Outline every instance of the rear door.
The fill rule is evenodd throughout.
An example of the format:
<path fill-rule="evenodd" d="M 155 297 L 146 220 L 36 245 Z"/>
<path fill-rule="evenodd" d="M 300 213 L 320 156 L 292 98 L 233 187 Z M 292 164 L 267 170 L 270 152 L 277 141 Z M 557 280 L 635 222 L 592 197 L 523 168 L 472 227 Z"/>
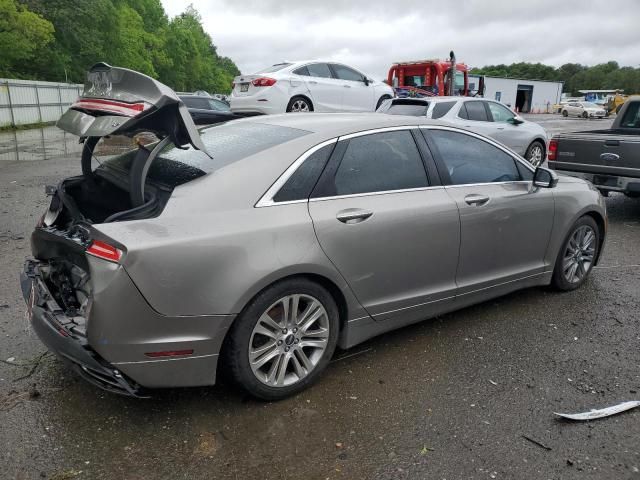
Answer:
<path fill-rule="evenodd" d="M 484 101 L 469 100 L 463 102 L 458 113 L 458 117 L 461 119 L 461 124 L 463 127 L 478 133 L 489 136 L 495 136 L 497 131 L 495 124 L 491 120 L 490 114 L 487 109 Z"/>
<path fill-rule="evenodd" d="M 341 64 L 329 64 L 335 77 L 341 81 L 343 91 L 342 102 L 343 110 L 356 112 L 361 111 L 375 111 L 374 87 L 364 84 L 365 76 L 353 69 Z"/>
<path fill-rule="evenodd" d="M 455 274 L 458 257 L 459 219 L 456 204 L 440 184 L 434 168 L 427 177 L 424 164 L 410 127 L 387 131 L 366 132 L 341 139 L 310 199 L 309 210 L 320 245 L 349 284 L 358 299 L 371 315 L 380 320 L 391 319 L 410 321 L 421 319 L 442 311 L 455 294 Z"/>
<path fill-rule="evenodd" d="M 342 110 L 342 88 L 341 81 L 334 78 L 332 72 L 327 63 L 313 63 L 295 70 L 293 73 L 301 76 L 304 80 L 310 93 L 315 112 L 333 112 Z"/>
<path fill-rule="evenodd" d="M 456 277 L 460 295 L 541 274 L 545 269 L 544 257 L 547 247 L 554 217 L 554 202 L 552 190 L 532 187 L 533 172 L 503 149 L 473 134 L 455 130 L 433 127 L 423 130 L 436 159 L 439 171 L 447 192 L 455 201 L 460 212 L 461 226 L 460 254 Z"/>

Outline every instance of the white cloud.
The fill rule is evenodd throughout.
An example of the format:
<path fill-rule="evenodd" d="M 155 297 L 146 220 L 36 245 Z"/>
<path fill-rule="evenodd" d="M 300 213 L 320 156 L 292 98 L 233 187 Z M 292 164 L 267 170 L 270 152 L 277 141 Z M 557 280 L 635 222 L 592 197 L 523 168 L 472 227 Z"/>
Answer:
<path fill-rule="evenodd" d="M 558 66 L 569 61 L 591 65 L 616 59 L 621 65 L 638 66 L 637 52 L 640 47 L 640 38 L 637 34 L 637 20 L 640 14 L 640 3 L 636 0 L 620 0 L 606 4 L 598 0 L 531 0 L 527 3 L 508 0 L 459 0 L 452 2 L 416 0 L 318 0 L 192 0 L 194 7 L 201 13 L 206 31 L 211 35 L 219 53 L 233 59 L 243 73 L 251 73 L 278 61 L 322 58 L 339 60 L 357 67 L 378 78 L 384 78 L 392 61 L 446 57 L 452 48 L 459 59 L 471 66 L 518 62 L 539 62 Z M 162 0 L 169 15 L 174 17 L 185 9 L 185 2 L 178 0 Z"/>

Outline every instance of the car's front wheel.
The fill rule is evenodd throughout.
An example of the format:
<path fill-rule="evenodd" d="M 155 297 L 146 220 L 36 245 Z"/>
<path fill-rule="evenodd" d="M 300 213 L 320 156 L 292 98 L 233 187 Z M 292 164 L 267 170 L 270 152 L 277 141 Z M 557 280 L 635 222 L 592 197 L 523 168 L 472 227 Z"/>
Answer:
<path fill-rule="evenodd" d="M 558 289 L 566 291 L 573 290 L 581 286 L 586 280 L 594 265 L 598 255 L 600 243 L 600 234 L 599 227 L 591 216 L 584 216 L 577 220 L 570 230 L 557 257 L 551 284 Z"/>
<path fill-rule="evenodd" d="M 563 110 L 562 112 L 562 116 L 564 117 L 568 117 L 568 112 L 567 110 Z"/>
<path fill-rule="evenodd" d="M 300 96 L 296 96 L 291 99 L 288 103 L 286 111 L 289 112 L 309 112 L 313 111 L 313 107 L 310 101 L 305 98 Z"/>
<path fill-rule="evenodd" d="M 586 119 L 588 118 L 588 114 L 585 110 L 582 114 L 582 118 Z"/>
<path fill-rule="evenodd" d="M 540 166 L 544 162 L 545 156 L 545 147 L 541 142 L 536 140 L 531 143 L 527 149 L 525 156 L 526 160 L 533 166 L 536 167 Z"/>
<path fill-rule="evenodd" d="M 224 353 L 224 361 L 234 381 L 252 395 L 265 400 L 278 400 L 299 392 L 312 384 L 326 367 L 336 348 L 339 326 L 339 314 L 335 301 L 329 292 L 318 284 L 303 278 L 294 278 L 273 285 L 254 298 L 233 324 Z"/>

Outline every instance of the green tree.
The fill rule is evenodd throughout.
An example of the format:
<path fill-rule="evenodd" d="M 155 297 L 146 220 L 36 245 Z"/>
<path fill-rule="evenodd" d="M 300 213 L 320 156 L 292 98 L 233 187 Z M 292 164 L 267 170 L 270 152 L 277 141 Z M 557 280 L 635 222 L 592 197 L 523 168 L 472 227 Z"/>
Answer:
<path fill-rule="evenodd" d="M 13 76 L 13 72 L 19 71 L 24 64 L 32 60 L 39 47 L 49 44 L 54 38 L 54 29 L 53 24 L 14 0 L 0 0 L 0 76 Z"/>

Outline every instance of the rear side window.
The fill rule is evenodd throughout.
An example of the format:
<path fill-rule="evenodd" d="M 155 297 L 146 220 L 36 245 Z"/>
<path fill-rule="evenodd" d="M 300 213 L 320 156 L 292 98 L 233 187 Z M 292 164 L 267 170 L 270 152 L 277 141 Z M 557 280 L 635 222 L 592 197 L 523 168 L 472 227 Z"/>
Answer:
<path fill-rule="evenodd" d="M 453 185 L 517 181 L 522 180 L 514 159 L 502 150 L 484 141 L 470 135 L 443 130 L 429 130 L 429 134 L 438 149 L 443 164 L 447 171 Z"/>
<path fill-rule="evenodd" d="M 209 103 L 207 98 L 187 97 L 182 98 L 184 103 L 188 108 L 201 109 L 210 109 Z"/>
<path fill-rule="evenodd" d="M 306 67 L 309 73 L 309 76 L 315 77 L 326 78 L 332 78 L 331 72 L 327 64 L 321 63 L 311 64 Z"/>
<path fill-rule="evenodd" d="M 308 199 L 336 144 L 331 144 L 321 148 L 309 156 L 299 167 L 287 181 L 273 198 L 274 202 L 281 202 Z"/>
<path fill-rule="evenodd" d="M 408 130 L 378 133 L 350 139 L 340 164 L 337 169 L 334 177 L 327 190 L 332 195 L 344 195 L 398 190 L 425 187 L 428 185 L 426 173 L 419 152 L 411 134 Z"/>
<path fill-rule="evenodd" d="M 449 102 L 439 102 L 434 105 L 432 113 L 432 119 L 437 119 L 442 117 L 447 114 L 456 103 L 454 100 Z"/>
<path fill-rule="evenodd" d="M 490 121 L 487 115 L 486 108 L 485 110 L 484 102 L 480 101 L 468 101 L 463 104 L 466 109 L 467 116 L 463 118 L 475 121 Z"/>
<path fill-rule="evenodd" d="M 293 73 L 297 75 L 308 76 L 310 75 L 309 71 L 306 66 L 304 66 L 293 71 Z"/>

